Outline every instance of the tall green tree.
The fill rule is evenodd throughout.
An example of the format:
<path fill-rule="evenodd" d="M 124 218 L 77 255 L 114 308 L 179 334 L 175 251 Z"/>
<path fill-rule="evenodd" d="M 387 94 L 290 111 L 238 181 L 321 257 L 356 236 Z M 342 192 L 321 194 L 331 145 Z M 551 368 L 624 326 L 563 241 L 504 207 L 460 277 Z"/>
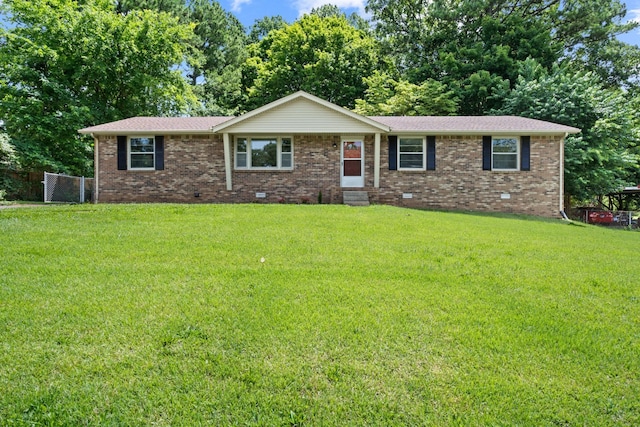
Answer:
<path fill-rule="evenodd" d="M 460 99 L 461 114 L 481 114 L 489 109 L 499 107 L 500 101 L 497 97 L 505 84 L 514 85 L 518 76 L 519 63 L 531 57 L 548 70 L 559 61 L 570 61 L 574 67 L 592 71 L 614 85 L 631 84 L 637 79 L 637 48 L 617 42 L 614 37 L 635 27 L 635 23 L 622 23 L 626 10 L 619 0 L 368 0 L 368 9 L 373 15 L 377 33 L 404 77 L 417 84 L 428 77 L 443 82 L 455 90 Z"/>
<path fill-rule="evenodd" d="M 640 161 L 640 128 L 634 103 L 629 101 L 626 93 L 619 89 L 605 87 L 594 73 L 582 71 L 575 72 L 565 68 L 555 67 L 550 73 L 540 66 L 532 65 L 533 61 L 529 61 L 515 87 L 505 98 L 504 106 L 492 113 L 516 115 L 550 121 L 580 128 L 582 132 L 567 137 L 565 147 L 565 189 L 568 194 L 581 201 L 618 190 L 626 185 L 637 184 Z"/>
<path fill-rule="evenodd" d="M 42 168 L 76 174 L 91 175 L 92 140 L 77 135 L 78 128 L 137 115 L 178 115 L 195 104 L 195 96 L 177 66 L 187 61 L 187 46 L 192 34 L 192 27 L 179 24 L 177 18 L 148 10 L 131 12 L 125 15 L 116 13 L 110 1 L 42 0 L 4 0 L 3 5 L 4 16 L 13 25 L 0 31 L 0 82 L 0 116 L 4 119 L 23 166 L 27 168 Z"/>
<path fill-rule="evenodd" d="M 134 10 L 149 10 L 168 13 L 176 17 L 183 19 L 188 15 L 186 0 L 114 0 L 115 13 L 126 14 Z"/>
<path fill-rule="evenodd" d="M 190 111 L 194 115 L 220 115 L 235 114 L 242 97 L 241 86 L 241 67 L 247 57 L 246 51 L 247 37 L 244 27 L 234 15 L 224 10 L 220 3 L 214 0 L 119 0 L 116 7 L 118 11 L 125 14 L 135 10 L 144 10 L 148 9 L 168 13 L 180 19 L 183 24 L 194 24 L 194 30 L 190 45 L 193 52 L 188 63 L 183 64 L 183 72 L 188 78 L 200 102 L 198 109 Z"/>
<path fill-rule="evenodd" d="M 433 115 L 453 115 L 457 110 L 457 100 L 452 91 L 447 90 L 445 85 L 434 80 L 428 80 L 419 85 L 414 84 L 402 79 L 395 80 L 387 73 L 377 71 L 371 76 L 364 79 L 367 86 L 364 99 L 357 99 L 354 111 L 360 114 L 368 116 L 387 116 L 398 115 L 402 116 Z"/>
<path fill-rule="evenodd" d="M 242 97 L 241 86 L 242 66 L 247 57 L 246 47 L 247 37 L 244 28 L 237 18 L 222 8 L 218 2 L 209 0 L 192 0 L 188 9 L 188 20 L 195 24 L 193 44 L 196 51 L 200 56 L 200 61 L 191 62 L 188 74 L 192 84 L 201 102 L 202 108 L 199 113 L 210 115 L 227 115 L 237 113 Z"/>
<path fill-rule="evenodd" d="M 304 90 L 342 106 L 353 108 L 355 99 L 363 97 L 366 88 L 363 78 L 371 75 L 385 61 L 380 57 L 378 46 L 375 40 L 365 32 L 354 28 L 344 17 L 334 17 L 322 18 L 316 15 L 305 15 L 295 23 L 276 31 L 272 31 L 258 43 L 252 46 L 244 71 L 244 83 L 248 89 L 248 101 L 245 108 L 251 109 L 267 103 L 298 90 Z"/>
<path fill-rule="evenodd" d="M 4 199 L 8 192 L 12 190 L 15 184 L 15 180 L 13 179 L 12 172 L 15 171 L 18 165 L 15 150 L 8 135 L 4 130 L 0 130 L 0 202 Z"/>
<path fill-rule="evenodd" d="M 273 16 L 272 17 L 268 16 L 256 20 L 250 29 L 248 37 L 248 43 L 258 43 L 265 37 L 273 30 L 278 30 L 283 28 L 288 25 L 288 24 L 281 15 Z"/>
<path fill-rule="evenodd" d="M 355 12 L 348 15 L 337 6 L 332 4 L 324 4 L 324 5 L 314 8 L 311 10 L 310 14 L 320 16 L 318 17 L 325 18 L 333 17 L 342 18 L 346 18 L 349 23 L 356 29 L 368 32 L 371 29 L 368 21 L 359 15 Z"/>

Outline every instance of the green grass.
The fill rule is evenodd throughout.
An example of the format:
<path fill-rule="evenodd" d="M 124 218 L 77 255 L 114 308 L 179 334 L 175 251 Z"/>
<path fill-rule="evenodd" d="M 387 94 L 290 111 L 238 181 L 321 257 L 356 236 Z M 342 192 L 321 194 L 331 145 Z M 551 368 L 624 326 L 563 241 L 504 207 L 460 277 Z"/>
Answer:
<path fill-rule="evenodd" d="M 82 205 L 0 210 L 0 425 L 469 425 L 596 426 L 640 424 L 640 234 L 531 218 L 417 211 L 381 206 L 368 207 L 269 205 Z"/>

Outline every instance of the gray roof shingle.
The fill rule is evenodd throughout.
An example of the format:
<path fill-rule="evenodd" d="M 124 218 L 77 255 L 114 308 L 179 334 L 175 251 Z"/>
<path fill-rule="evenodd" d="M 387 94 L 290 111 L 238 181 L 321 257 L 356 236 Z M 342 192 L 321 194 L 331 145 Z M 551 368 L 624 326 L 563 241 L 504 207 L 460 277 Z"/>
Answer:
<path fill-rule="evenodd" d="M 406 133 L 413 132 L 439 134 L 506 134 L 510 133 L 519 134 L 537 134 L 578 133 L 579 129 L 550 122 L 514 116 L 374 116 L 368 118 L 390 127 L 391 132 Z M 78 132 L 85 134 L 114 134 L 118 133 L 131 134 L 156 133 L 160 132 L 171 133 L 209 133 L 213 127 L 234 118 L 217 116 L 215 117 L 135 117 L 86 128 Z"/>
<path fill-rule="evenodd" d="M 580 129 L 545 121 L 514 116 L 385 116 L 375 116 L 369 118 L 389 126 L 394 132 L 415 132 L 476 134 L 495 133 L 577 133 Z"/>
<path fill-rule="evenodd" d="M 80 130 L 79 132 L 85 134 L 99 134 L 128 133 L 160 132 L 177 133 L 206 133 L 210 132 L 212 127 L 222 123 L 234 117 L 134 117 L 117 121 L 86 128 Z"/>

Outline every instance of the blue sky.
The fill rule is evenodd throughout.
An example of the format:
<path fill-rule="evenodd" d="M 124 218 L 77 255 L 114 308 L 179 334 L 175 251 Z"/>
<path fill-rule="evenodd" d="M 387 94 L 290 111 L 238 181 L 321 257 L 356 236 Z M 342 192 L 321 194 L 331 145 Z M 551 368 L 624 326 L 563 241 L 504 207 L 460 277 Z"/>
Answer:
<path fill-rule="evenodd" d="M 262 0 L 219 0 L 221 5 L 227 10 L 231 12 L 247 27 L 253 24 L 257 18 L 258 19 L 268 16 L 280 15 L 288 22 L 293 22 L 304 13 L 309 12 L 312 8 L 320 6 L 328 2 L 341 7 L 347 13 L 357 12 L 364 17 L 364 7 L 367 0 Z M 627 0 L 627 18 L 640 21 L 640 0 Z M 619 37 L 622 41 L 640 46 L 640 28 L 633 32 Z"/>
<path fill-rule="evenodd" d="M 308 12 L 313 8 L 329 3 L 339 6 L 348 13 L 357 12 L 364 16 L 364 10 L 365 0 L 218 0 L 225 9 L 231 12 L 247 27 L 253 24 L 255 20 L 268 16 L 280 15 L 288 22 L 293 22 L 301 15 Z"/>

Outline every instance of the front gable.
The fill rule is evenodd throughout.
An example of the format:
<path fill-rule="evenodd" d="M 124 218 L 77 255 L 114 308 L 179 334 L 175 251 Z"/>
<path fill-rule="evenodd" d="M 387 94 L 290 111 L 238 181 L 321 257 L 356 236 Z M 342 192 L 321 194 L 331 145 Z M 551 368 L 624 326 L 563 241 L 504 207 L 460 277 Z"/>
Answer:
<path fill-rule="evenodd" d="M 315 97 L 305 92 L 298 92 L 229 121 L 213 128 L 213 132 L 220 132 L 238 134 L 301 134 L 334 134 L 359 133 L 363 134 L 372 133 L 388 132 L 389 128 L 385 125 Z"/>

